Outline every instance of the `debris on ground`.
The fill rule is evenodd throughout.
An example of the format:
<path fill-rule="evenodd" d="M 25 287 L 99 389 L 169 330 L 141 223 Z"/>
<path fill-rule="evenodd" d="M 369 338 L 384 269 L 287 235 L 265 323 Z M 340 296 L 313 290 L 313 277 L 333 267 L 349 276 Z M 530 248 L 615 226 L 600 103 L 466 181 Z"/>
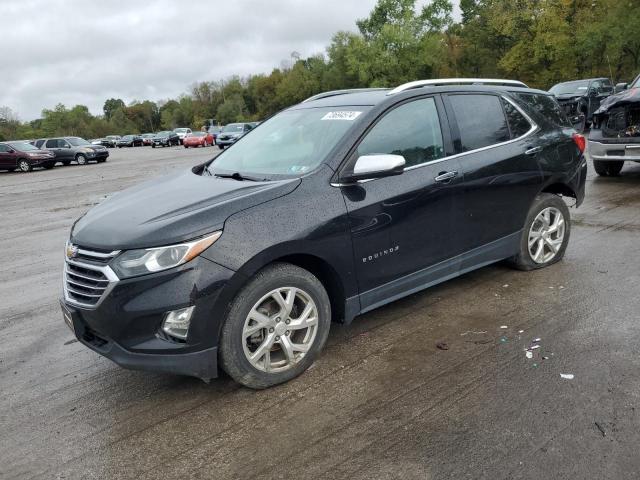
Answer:
<path fill-rule="evenodd" d="M 606 432 L 604 428 L 603 428 L 601 424 L 596 421 L 597 422 L 594 422 L 595 425 L 601 433 L 603 437 L 606 437 Z"/>
<path fill-rule="evenodd" d="M 562 374 L 562 373 L 560 374 L 561 378 L 570 380 L 574 379 L 574 374 Z"/>
<path fill-rule="evenodd" d="M 508 326 L 504 325 L 499 328 L 503 329 L 508 329 Z"/>
<path fill-rule="evenodd" d="M 500 338 L 500 340 L 502 343 L 506 343 L 508 341 L 507 337 L 504 337 L 504 336 Z"/>
<path fill-rule="evenodd" d="M 436 347 L 441 350 L 448 350 L 449 348 L 448 344 L 446 342 L 440 341 L 436 343 Z"/>
<path fill-rule="evenodd" d="M 469 334 L 473 334 L 478 335 L 485 334 L 488 332 L 486 331 L 467 331 L 465 332 L 460 334 L 461 336 L 465 336 Z"/>

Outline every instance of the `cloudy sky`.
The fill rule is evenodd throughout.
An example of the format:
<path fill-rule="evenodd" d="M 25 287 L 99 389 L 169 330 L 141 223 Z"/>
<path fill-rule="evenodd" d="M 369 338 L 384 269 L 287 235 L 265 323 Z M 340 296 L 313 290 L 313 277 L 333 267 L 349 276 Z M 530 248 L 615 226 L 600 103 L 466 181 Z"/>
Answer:
<path fill-rule="evenodd" d="M 377 0 L 229 0 L 225 1 L 195 0 L 188 2 L 177 0 L 0 0 L 0 18 L 4 19 L 0 43 L 0 57 L 3 62 L 0 77 L 0 106 L 9 106 L 23 121 L 38 118 L 43 108 L 53 108 L 58 102 L 69 106 L 86 104 L 94 114 L 101 113 L 104 102 L 109 97 L 121 98 L 126 101 L 149 99 L 157 101 L 186 93 L 194 82 L 226 78 L 234 74 L 244 75 L 271 71 L 295 51 L 304 56 L 324 51 L 334 33 L 340 30 L 355 30 L 355 19 L 366 17 Z"/>

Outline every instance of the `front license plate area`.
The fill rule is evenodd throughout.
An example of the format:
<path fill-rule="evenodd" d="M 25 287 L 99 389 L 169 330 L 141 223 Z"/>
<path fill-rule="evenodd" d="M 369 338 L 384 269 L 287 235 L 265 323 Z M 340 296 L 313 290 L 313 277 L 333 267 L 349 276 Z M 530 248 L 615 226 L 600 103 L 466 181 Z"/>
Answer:
<path fill-rule="evenodd" d="M 75 335 L 76 334 L 73 319 L 72 314 L 62 303 L 61 306 L 64 321 L 74 334 Z"/>

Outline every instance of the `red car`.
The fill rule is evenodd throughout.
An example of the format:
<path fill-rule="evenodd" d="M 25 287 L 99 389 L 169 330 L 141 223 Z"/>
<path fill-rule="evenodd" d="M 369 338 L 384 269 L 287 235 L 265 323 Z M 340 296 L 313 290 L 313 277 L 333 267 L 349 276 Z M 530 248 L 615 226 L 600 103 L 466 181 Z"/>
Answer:
<path fill-rule="evenodd" d="M 43 167 L 47 169 L 53 168 L 56 162 L 54 153 L 45 150 L 41 150 L 30 144 L 25 141 L 14 141 L 12 142 L 4 142 L 0 143 L 0 170 L 18 170 L 24 172 L 29 172 L 35 167 Z"/>
<path fill-rule="evenodd" d="M 202 146 L 205 147 L 214 145 L 215 142 L 212 134 L 205 132 L 193 132 L 183 139 L 183 144 L 185 148 Z"/>

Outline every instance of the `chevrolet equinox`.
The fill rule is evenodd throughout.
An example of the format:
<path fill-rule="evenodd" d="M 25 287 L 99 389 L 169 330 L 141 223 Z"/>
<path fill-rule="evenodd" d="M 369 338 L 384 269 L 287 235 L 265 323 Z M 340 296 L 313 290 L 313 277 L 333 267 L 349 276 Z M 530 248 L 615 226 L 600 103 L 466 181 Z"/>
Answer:
<path fill-rule="evenodd" d="M 358 315 L 467 272 L 505 259 L 521 271 L 546 267 L 562 259 L 570 237 L 570 214 L 563 197 L 572 197 L 579 206 L 583 199 L 587 167 L 583 154 L 585 139 L 576 133 L 553 97 L 514 80 L 455 79 L 411 82 L 392 90 L 372 89 L 326 92 L 277 114 L 209 162 L 115 194 L 75 222 L 66 247 L 62 307 L 65 320 L 81 343 L 124 367 L 195 376 L 207 381 L 217 376 L 219 367 L 242 385 L 261 389 L 293 379 L 306 370 L 318 357 L 326 341 L 332 320 L 349 323 Z"/>

